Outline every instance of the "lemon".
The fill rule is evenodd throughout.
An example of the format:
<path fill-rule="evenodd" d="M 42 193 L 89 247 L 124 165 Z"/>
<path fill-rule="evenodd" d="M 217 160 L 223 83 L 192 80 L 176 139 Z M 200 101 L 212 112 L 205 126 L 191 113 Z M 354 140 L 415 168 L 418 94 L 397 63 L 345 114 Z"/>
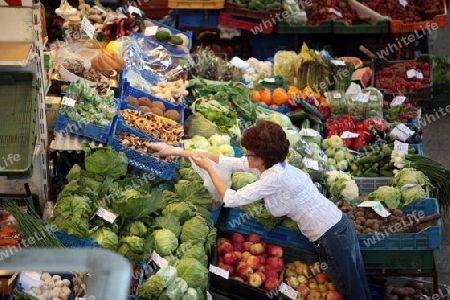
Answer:
<path fill-rule="evenodd" d="M 108 43 L 106 47 L 106 51 L 110 53 L 115 55 L 120 56 L 122 52 L 122 43 L 117 41 L 112 41 Z"/>

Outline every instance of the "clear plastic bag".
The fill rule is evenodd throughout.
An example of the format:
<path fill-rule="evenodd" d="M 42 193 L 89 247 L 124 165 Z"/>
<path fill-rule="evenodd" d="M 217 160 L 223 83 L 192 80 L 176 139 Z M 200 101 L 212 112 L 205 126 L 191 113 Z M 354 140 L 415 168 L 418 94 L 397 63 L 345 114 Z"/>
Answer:
<path fill-rule="evenodd" d="M 297 56 L 294 51 L 278 51 L 274 57 L 274 75 L 278 75 L 284 78 L 288 87 L 294 85 L 295 75 L 295 63 Z"/>

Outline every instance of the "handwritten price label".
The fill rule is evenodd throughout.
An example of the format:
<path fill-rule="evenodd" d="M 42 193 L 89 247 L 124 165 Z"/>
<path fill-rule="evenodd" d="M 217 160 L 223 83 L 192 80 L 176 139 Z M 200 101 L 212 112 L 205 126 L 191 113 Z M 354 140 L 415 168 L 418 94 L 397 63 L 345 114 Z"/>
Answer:
<path fill-rule="evenodd" d="M 392 107 L 400 105 L 406 100 L 406 97 L 404 96 L 397 96 L 391 101 L 390 106 Z"/>
<path fill-rule="evenodd" d="M 161 268 L 165 267 L 169 265 L 168 261 L 162 257 L 154 251 L 153 251 L 151 256 L 151 260 L 154 261 L 157 266 Z"/>
<path fill-rule="evenodd" d="M 376 213 L 382 217 L 388 217 L 390 214 L 381 203 L 382 202 L 376 201 L 364 201 L 357 206 L 359 207 L 369 207 L 373 209 Z"/>
<path fill-rule="evenodd" d="M 310 156 L 311 154 L 312 156 L 313 151 L 311 147 L 309 147 L 311 146 L 307 144 L 305 148 L 305 153 Z"/>
<path fill-rule="evenodd" d="M 408 154 L 409 146 L 409 144 L 408 143 L 404 143 L 396 140 L 395 142 L 394 140 L 394 150 L 398 152 L 405 153 L 403 154 Z"/>
<path fill-rule="evenodd" d="M 423 79 L 424 78 L 423 73 L 420 72 L 414 69 L 410 69 L 406 71 L 408 72 L 406 73 L 408 78 L 413 78 L 415 77 L 419 79 Z"/>
<path fill-rule="evenodd" d="M 346 65 L 344 61 L 340 60 L 331 60 L 331 62 L 335 65 L 340 66 L 344 66 Z"/>
<path fill-rule="evenodd" d="M 407 0 L 399 0 L 400 5 L 403 5 L 401 6 L 406 7 L 408 4 Z"/>
<path fill-rule="evenodd" d="M 298 293 L 298 292 L 291 287 L 285 283 L 281 283 L 279 287 L 279 291 L 283 294 L 289 298 L 293 300 L 297 299 Z"/>
<path fill-rule="evenodd" d="M 76 100 L 73 99 L 68 97 L 63 97 L 63 98 L 61 102 L 61 106 L 62 105 L 73 107 L 75 106 Z"/>
<path fill-rule="evenodd" d="M 305 128 L 300 131 L 300 135 L 303 136 L 307 136 L 314 137 L 318 135 L 317 131 L 314 130 L 310 128 Z"/>
<path fill-rule="evenodd" d="M 357 96 L 353 98 L 353 101 L 362 102 L 366 102 L 366 98 L 364 94 L 363 93 L 359 93 L 356 95 Z"/>
<path fill-rule="evenodd" d="M 340 137 L 343 139 L 356 138 L 360 136 L 358 135 L 360 134 L 349 131 L 344 131 L 341 135 Z"/>
<path fill-rule="evenodd" d="M 81 24 L 81 28 L 92 40 L 95 33 L 95 28 L 91 23 L 86 17 L 83 17 Z"/>
<path fill-rule="evenodd" d="M 103 208 L 99 208 L 97 211 L 97 215 L 104 219 L 105 220 L 111 223 L 113 223 L 117 217 L 118 216 L 111 212 L 110 212 Z"/>
<path fill-rule="evenodd" d="M 314 170 L 319 170 L 319 166 L 317 161 L 309 159 L 305 159 L 304 158 L 303 163 L 307 169 L 308 168 Z"/>
<path fill-rule="evenodd" d="M 223 269 L 212 265 L 210 263 L 209 270 L 210 272 L 214 274 L 222 277 L 226 279 L 229 279 L 229 271 Z"/>
<path fill-rule="evenodd" d="M 141 11 L 140 9 L 134 6 L 130 5 L 128 8 L 128 11 L 130 14 L 135 13 L 139 15 L 140 16 L 142 16 Z"/>
<path fill-rule="evenodd" d="M 342 97 L 341 93 L 335 93 L 333 96 L 333 98 L 338 99 L 342 98 Z"/>

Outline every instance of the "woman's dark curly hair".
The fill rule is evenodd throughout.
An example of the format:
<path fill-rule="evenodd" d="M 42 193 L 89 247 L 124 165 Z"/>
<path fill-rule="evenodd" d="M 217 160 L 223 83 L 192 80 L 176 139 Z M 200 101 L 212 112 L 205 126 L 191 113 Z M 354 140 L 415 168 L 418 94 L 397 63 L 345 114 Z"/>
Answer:
<path fill-rule="evenodd" d="M 288 154 L 290 144 L 282 127 L 275 123 L 269 121 L 259 120 L 256 124 L 252 126 L 245 131 L 241 140 L 241 144 L 245 149 L 253 152 L 264 161 L 265 168 L 268 169 L 276 164 L 284 161 Z"/>

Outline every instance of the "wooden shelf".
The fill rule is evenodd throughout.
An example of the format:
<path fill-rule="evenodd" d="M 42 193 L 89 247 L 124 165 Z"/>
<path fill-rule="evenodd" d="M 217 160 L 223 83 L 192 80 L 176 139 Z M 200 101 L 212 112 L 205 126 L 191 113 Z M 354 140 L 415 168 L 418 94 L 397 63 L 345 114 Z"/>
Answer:
<path fill-rule="evenodd" d="M 0 65 L 7 66 L 18 66 L 16 65 L 25 66 L 28 64 L 30 56 L 31 55 L 33 46 L 32 43 L 26 42 L 0 42 Z"/>

